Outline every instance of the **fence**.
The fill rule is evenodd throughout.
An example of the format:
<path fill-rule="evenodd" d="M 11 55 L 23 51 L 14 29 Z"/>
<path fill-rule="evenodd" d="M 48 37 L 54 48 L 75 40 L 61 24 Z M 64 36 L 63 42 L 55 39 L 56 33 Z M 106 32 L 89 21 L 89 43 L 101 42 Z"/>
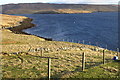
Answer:
<path fill-rule="evenodd" d="M 116 48 L 112 49 L 107 45 L 109 44 L 102 44 L 98 42 L 93 42 L 82 40 L 76 40 L 66 39 L 62 39 L 58 41 L 64 41 L 68 42 L 79 43 L 89 45 L 97 46 L 102 48 L 109 49 L 116 51 L 117 51 L 117 45 L 116 47 L 115 45 Z"/>
<path fill-rule="evenodd" d="M 82 71 L 80 70 L 84 71 L 86 68 L 90 68 L 88 67 L 90 64 L 90 67 L 99 64 L 97 63 L 101 64 L 101 61 L 104 65 L 106 62 L 107 61 L 105 56 L 107 55 L 105 54 L 109 54 L 105 51 L 103 50 L 98 51 L 100 52 L 94 53 L 92 54 L 88 52 L 89 53 L 87 53 L 82 50 L 81 49 L 86 49 L 90 50 L 87 48 L 85 48 L 82 46 L 79 47 L 80 49 L 79 50 L 75 52 L 71 52 L 70 49 L 75 50 L 77 50 L 78 46 L 74 46 L 67 48 L 69 47 L 63 47 L 63 46 L 60 48 L 55 49 L 55 51 L 51 49 L 53 48 L 44 48 L 40 46 L 34 46 L 30 47 L 29 45 L 25 46 L 21 45 L 23 46 L 16 46 L 20 48 L 20 47 L 24 47 L 22 49 L 20 49 L 24 51 L 24 52 L 11 53 L 12 54 L 16 55 L 16 54 L 20 55 L 18 54 L 25 53 L 37 53 L 40 55 L 38 56 L 31 56 L 34 57 L 38 57 L 41 58 L 39 59 L 44 58 L 49 61 L 47 61 L 48 63 L 47 62 L 48 66 L 48 76 L 49 80 L 51 78 L 50 75 L 51 73 L 53 78 L 54 77 L 53 74 L 55 72 L 57 73 L 66 74 L 67 72 L 70 73 L 76 71 Z M 98 57 L 100 61 L 98 62 L 90 61 L 93 59 L 98 59 Z M 53 70 L 57 68 L 54 67 L 57 67 L 58 71 L 56 70 L 53 72 Z M 26 47 L 28 47 L 26 51 L 25 52 L 24 49 Z M 56 65 L 57 60 L 60 63 Z M 66 51 L 66 50 L 70 51 L 69 53 L 67 52 Z M 94 50 L 94 49 L 90 49 L 91 50 L 95 51 Z M 51 57 L 46 57 L 46 56 L 50 56 Z M 120 50 L 118 49 L 117 49 L 118 51 Z M 70 67 L 74 66 L 73 67 L 73 68 Z M 59 53 L 56 52 L 58 51 Z M 63 51 L 62 53 L 60 52 Z M 117 55 L 119 54 L 118 52 Z M 56 61 L 53 60 L 55 59 Z M 44 66 L 43 64 L 42 66 Z M 76 68 L 77 66 L 77 70 Z M 80 52 L 81 51 L 83 52 Z M 52 54 L 49 54 L 50 53 Z M 95 55 L 97 56 L 94 56 Z M 91 65 L 92 64 L 94 65 Z M 59 72 L 60 71 L 62 72 Z"/>

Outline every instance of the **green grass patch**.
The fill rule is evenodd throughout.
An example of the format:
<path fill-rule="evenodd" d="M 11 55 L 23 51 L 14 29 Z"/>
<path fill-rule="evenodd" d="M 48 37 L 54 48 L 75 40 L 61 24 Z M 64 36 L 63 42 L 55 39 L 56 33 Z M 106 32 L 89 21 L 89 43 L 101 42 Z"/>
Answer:
<path fill-rule="evenodd" d="M 119 70 L 120 62 L 112 61 L 112 62 L 104 64 L 103 66 L 103 64 L 99 66 L 90 68 L 91 69 L 86 69 L 84 72 L 80 71 L 82 72 L 77 72 L 70 76 L 68 77 L 71 78 L 120 78 Z"/>

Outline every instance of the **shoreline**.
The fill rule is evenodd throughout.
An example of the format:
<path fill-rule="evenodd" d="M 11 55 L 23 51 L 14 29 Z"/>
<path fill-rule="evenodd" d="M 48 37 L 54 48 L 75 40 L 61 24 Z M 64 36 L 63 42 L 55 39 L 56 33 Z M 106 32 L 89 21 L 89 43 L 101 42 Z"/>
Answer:
<path fill-rule="evenodd" d="M 7 28 L 8 29 L 14 33 L 17 34 L 22 34 L 29 35 L 33 35 L 37 37 L 45 39 L 47 41 L 54 41 L 50 38 L 47 38 L 39 36 L 32 34 L 27 33 L 23 31 L 23 30 L 37 26 L 36 25 L 32 23 L 30 23 L 34 20 L 28 17 L 26 18 L 28 19 L 24 19 L 21 23 L 20 21 L 20 25 L 18 26 Z"/>
<path fill-rule="evenodd" d="M 33 19 L 28 17 L 25 19 L 21 22 L 20 21 L 20 25 L 8 28 L 6 29 L 8 29 L 14 33 L 16 34 L 20 34 L 31 35 L 41 38 L 47 41 L 55 41 L 51 38 L 47 38 L 35 35 L 36 34 L 31 34 L 23 31 L 23 30 L 28 29 L 34 27 L 36 27 L 36 25 L 32 23 Z M 93 46 L 95 45 L 90 45 Z"/>
<path fill-rule="evenodd" d="M 10 30 L 12 33 L 17 34 L 32 35 L 36 37 L 44 39 L 44 41 L 56 41 L 51 39 L 53 38 L 47 38 L 39 36 L 22 31 L 25 29 L 31 28 L 37 26 L 31 22 L 34 20 L 28 17 L 27 17 L 21 21 L 19 21 L 19 23 L 20 25 L 13 26 L 12 24 L 12 27 L 8 27 L 6 28 L 6 27 L 2 30 L 6 29 L 5 30 Z M 13 39 L 14 40 L 16 37 L 13 38 Z M 31 40 L 33 39 L 32 37 Z M 95 45 L 90 45 L 93 46 Z M 8 38 L 7 40 L 9 40 Z M 18 16 L 18 18 L 19 18 L 19 17 Z M 18 36 L 19 36 L 20 35 L 18 35 Z M 29 35 L 29 37 L 30 37 L 30 36 Z M 18 42 L 19 42 L 19 41 L 18 40 Z"/>

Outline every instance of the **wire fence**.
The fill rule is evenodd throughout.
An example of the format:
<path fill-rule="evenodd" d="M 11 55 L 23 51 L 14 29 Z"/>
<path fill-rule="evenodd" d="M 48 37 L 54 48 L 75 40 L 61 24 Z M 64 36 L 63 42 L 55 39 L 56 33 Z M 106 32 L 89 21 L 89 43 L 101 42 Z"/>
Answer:
<path fill-rule="evenodd" d="M 62 39 L 57 41 L 62 41 L 69 42 L 82 44 L 91 45 L 103 48 L 115 51 L 117 51 L 117 47 L 118 49 L 117 45 L 115 46 L 114 44 L 114 48 L 113 46 L 112 48 L 110 44 L 105 44 L 98 42 L 92 42 L 85 40 L 79 40 L 67 39 Z"/>
<path fill-rule="evenodd" d="M 118 54 L 115 52 L 107 52 L 109 51 L 105 49 L 101 49 L 97 50 L 98 49 L 97 47 L 89 48 L 81 46 L 73 46 L 65 47 L 63 46 L 59 48 L 54 49 L 56 48 L 41 47 L 40 45 L 36 46 L 30 45 L 20 45 L 8 46 L 10 47 L 7 46 L 8 49 L 9 47 L 11 52 L 9 53 L 1 53 L 5 55 L 10 55 L 11 62 L 16 60 L 18 62 L 14 62 L 14 64 L 19 65 L 20 65 L 19 68 L 24 69 L 26 69 L 26 74 L 29 76 L 33 75 L 33 77 L 38 77 L 47 78 L 47 75 L 49 79 L 52 78 L 58 78 L 65 77 L 67 75 L 81 71 L 85 71 L 83 70 L 88 69 L 94 66 L 97 66 L 101 64 L 104 64 L 112 60 L 113 56 Z M 5 61 L 4 65 L 4 66 L 7 65 L 7 67 L 11 66 L 15 66 L 10 63 L 9 66 Z M 16 48 L 18 48 L 19 46 L 19 51 L 18 49 L 15 53 Z M 11 57 L 16 55 L 18 58 L 18 59 L 15 57 Z M 4 48 L 6 48 L 5 46 L 7 45 L 4 45 Z M 57 59 L 52 59 L 54 58 L 59 58 Z M 119 51 L 119 48 L 116 49 Z M 7 58 L 6 58 L 7 60 L 9 59 Z M 36 73 L 37 70 L 37 75 Z M 84 51 L 85 49 L 85 53 Z M 86 51 L 87 49 L 87 53 Z M 2 60 L 4 61 L 6 60 Z M 104 50 L 106 51 L 103 51 Z"/>

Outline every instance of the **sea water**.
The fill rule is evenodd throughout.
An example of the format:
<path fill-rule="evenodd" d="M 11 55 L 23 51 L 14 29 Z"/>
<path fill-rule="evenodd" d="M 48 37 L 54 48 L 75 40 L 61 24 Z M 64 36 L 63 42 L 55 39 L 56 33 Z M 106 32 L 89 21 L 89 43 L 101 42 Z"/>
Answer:
<path fill-rule="evenodd" d="M 21 14 L 22 16 L 26 16 L 31 18 L 33 19 L 33 23 L 36 24 L 36 27 L 33 27 L 29 29 L 24 30 L 25 32 L 36 35 L 47 38 L 52 38 L 53 40 L 60 41 L 65 41 L 69 42 L 82 43 L 90 45 L 93 45 L 105 48 L 112 50 L 116 50 L 116 49 L 118 45 L 118 13 L 116 12 L 98 12 L 94 13 L 90 13 L 72 14 Z"/>

